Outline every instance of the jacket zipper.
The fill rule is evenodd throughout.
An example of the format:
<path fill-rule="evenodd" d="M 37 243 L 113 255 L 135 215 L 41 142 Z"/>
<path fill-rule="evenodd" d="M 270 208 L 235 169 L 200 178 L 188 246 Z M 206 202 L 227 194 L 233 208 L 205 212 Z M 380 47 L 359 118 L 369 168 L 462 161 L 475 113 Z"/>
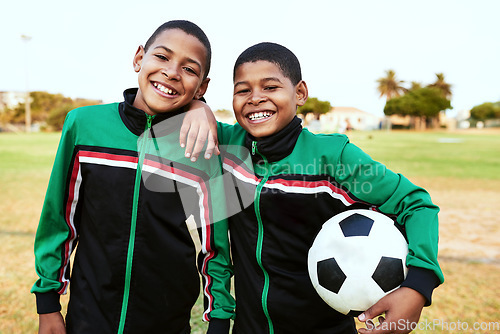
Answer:
<path fill-rule="evenodd" d="M 147 120 L 145 129 L 139 149 L 139 154 L 135 178 L 132 208 L 131 224 L 128 248 L 127 253 L 127 257 L 125 277 L 123 298 L 118 331 L 118 334 L 123 334 L 126 318 L 129 299 L 131 279 L 133 257 L 135 242 L 135 237 L 137 220 L 138 208 L 139 192 L 142 175 L 142 167 L 149 140 L 150 133 L 152 122 L 154 115 L 146 115 Z"/>
<path fill-rule="evenodd" d="M 265 156 L 258 152 L 257 146 L 257 142 L 253 140 L 252 145 L 252 155 L 259 154 L 263 158 L 264 162 L 265 169 L 265 173 L 262 179 L 257 186 L 256 191 L 254 197 L 254 206 L 258 224 L 258 232 L 256 252 L 256 259 L 264 275 L 264 284 L 261 301 L 263 310 L 268 322 L 269 329 L 269 333 L 272 334 L 274 333 L 274 329 L 273 324 L 268 311 L 267 303 L 269 288 L 270 283 L 268 274 L 262 263 L 262 252 L 264 233 L 264 229 L 262 220 L 260 212 L 260 197 L 264 184 L 268 181 L 269 175 L 268 161 Z"/>

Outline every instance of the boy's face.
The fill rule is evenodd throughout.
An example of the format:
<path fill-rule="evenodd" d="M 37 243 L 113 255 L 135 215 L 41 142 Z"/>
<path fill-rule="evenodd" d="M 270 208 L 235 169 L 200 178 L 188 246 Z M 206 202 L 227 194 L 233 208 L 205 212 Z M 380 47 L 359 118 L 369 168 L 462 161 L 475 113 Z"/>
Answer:
<path fill-rule="evenodd" d="M 233 107 L 236 118 L 238 122 L 245 130 L 258 139 L 271 135 L 279 131 L 289 124 L 296 114 L 297 106 L 304 104 L 307 99 L 307 87 L 304 81 L 300 81 L 295 87 L 289 78 L 285 76 L 277 65 L 267 61 L 257 61 L 253 62 L 244 63 L 237 68 L 235 72 L 233 99 Z"/>
<path fill-rule="evenodd" d="M 133 105 L 151 115 L 177 110 L 191 102 L 195 98 L 200 98 L 205 93 L 209 79 L 203 79 L 206 66 L 206 50 L 204 45 L 195 37 L 179 29 L 169 29 L 162 32 L 151 45 L 147 52 L 140 46 L 133 60 L 134 69 L 138 74 L 139 89 Z"/>

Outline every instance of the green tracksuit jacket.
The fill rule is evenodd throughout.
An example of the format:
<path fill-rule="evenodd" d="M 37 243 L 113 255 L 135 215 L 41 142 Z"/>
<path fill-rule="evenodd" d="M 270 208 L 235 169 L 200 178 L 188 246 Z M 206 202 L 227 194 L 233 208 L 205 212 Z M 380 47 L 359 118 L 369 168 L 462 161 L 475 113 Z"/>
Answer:
<path fill-rule="evenodd" d="M 48 313 L 60 310 L 59 295 L 70 289 L 67 323 L 68 333 L 189 333 L 189 323 L 192 307 L 199 295 L 200 280 L 196 262 L 203 279 L 202 287 L 205 297 L 204 320 L 227 319 L 233 317 L 234 301 L 229 293 L 229 282 L 232 275 L 227 234 L 227 221 L 218 217 L 217 210 L 224 208 L 217 182 L 212 182 L 220 173 L 220 162 L 215 159 L 208 161 L 201 159 L 195 163 L 184 157 L 179 145 L 179 130 L 182 119 L 181 112 L 150 116 L 132 106 L 137 90 L 125 90 L 125 102 L 79 108 L 70 112 L 66 118 L 45 199 L 35 242 L 36 272 L 40 277 L 31 290 L 36 294 L 38 313 Z M 201 244 L 201 251 L 196 261 L 196 250 L 186 220 L 192 214 L 196 222 Z M 70 257 L 76 247 L 75 258 L 70 272 Z"/>
<path fill-rule="evenodd" d="M 240 205 L 240 212 L 230 217 L 229 223 L 235 275 L 236 315 L 233 333 L 244 334 L 284 333 L 309 334 L 354 333 L 354 320 L 335 311 L 320 299 L 310 282 L 307 266 L 307 254 L 317 233 L 328 219 L 345 210 L 362 208 L 376 210 L 393 217 L 405 231 L 409 242 L 408 275 L 402 286 L 410 287 L 422 293 L 430 304 L 432 291 L 444 279 L 437 261 L 438 231 L 438 207 L 433 204 L 428 193 L 401 175 L 388 170 L 350 142 L 345 135 L 316 135 L 303 128 L 299 119 L 295 118 L 288 126 L 278 133 L 257 142 L 238 125 L 219 124 L 219 142 L 227 146 L 223 161 L 225 171 L 233 176 L 236 201 L 228 206 L 234 212 L 238 211 L 231 207 Z M 240 147 L 246 147 L 246 153 Z"/>

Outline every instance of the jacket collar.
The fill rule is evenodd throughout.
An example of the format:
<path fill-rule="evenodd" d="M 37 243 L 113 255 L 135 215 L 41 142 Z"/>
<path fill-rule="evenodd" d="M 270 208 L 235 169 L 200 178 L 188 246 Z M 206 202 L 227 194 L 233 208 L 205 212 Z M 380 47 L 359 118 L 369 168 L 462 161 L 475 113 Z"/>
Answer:
<path fill-rule="evenodd" d="M 301 119 L 295 116 L 288 125 L 277 133 L 261 139 L 257 141 L 253 136 L 246 132 L 245 145 L 252 153 L 252 144 L 255 140 L 256 142 L 258 152 L 266 158 L 270 162 L 278 161 L 289 155 L 293 150 L 300 133 L 302 132 Z M 258 154 L 252 154 L 252 161 L 255 163 L 262 163 L 262 157 Z"/>
<path fill-rule="evenodd" d="M 124 91 L 123 95 L 125 100 L 119 104 L 119 110 L 120 116 L 123 122 L 128 129 L 133 133 L 139 137 L 144 131 L 146 127 L 147 121 L 147 115 L 144 111 L 133 106 L 134 101 L 137 94 L 138 88 L 131 88 Z M 162 114 L 157 114 L 153 119 L 152 124 L 153 126 L 165 120 L 174 116 L 182 114 L 185 110 L 183 108 L 179 109 L 179 110 Z"/>

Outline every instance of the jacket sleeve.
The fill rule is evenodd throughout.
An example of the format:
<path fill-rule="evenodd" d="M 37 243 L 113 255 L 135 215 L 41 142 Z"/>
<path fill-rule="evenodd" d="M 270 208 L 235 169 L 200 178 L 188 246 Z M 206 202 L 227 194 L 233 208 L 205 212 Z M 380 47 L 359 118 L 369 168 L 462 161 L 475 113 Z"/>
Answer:
<path fill-rule="evenodd" d="M 68 220 L 73 218 L 71 210 L 67 210 L 71 197 L 68 192 L 68 185 L 72 177 L 71 170 L 74 148 L 73 118 L 68 114 L 64 125 L 49 182 L 34 243 L 35 263 L 36 272 L 39 278 L 32 287 L 31 292 L 35 293 L 37 302 L 37 312 L 40 314 L 60 311 L 59 295 L 66 293 L 69 282 L 69 257 L 75 245 L 76 231 Z"/>
<path fill-rule="evenodd" d="M 415 185 L 402 175 L 392 172 L 382 164 L 373 160 L 369 156 L 356 146 L 350 143 L 346 143 L 338 161 L 335 176 L 338 182 L 345 187 L 360 200 L 377 206 L 380 211 L 389 215 L 396 215 L 398 224 L 404 226 L 409 244 L 409 253 L 407 257 L 407 264 L 409 271 L 406 279 L 402 286 L 410 287 L 421 293 L 427 300 L 427 305 L 431 304 L 432 290 L 445 280 L 437 260 L 438 246 L 438 215 L 439 209 L 431 200 L 430 196 L 426 190 Z"/>
<path fill-rule="evenodd" d="M 228 231 L 228 225 L 225 202 L 225 197 L 220 158 L 215 157 L 209 160 L 212 167 L 212 174 L 206 185 L 208 189 L 207 193 L 208 195 L 207 202 L 210 210 L 209 217 L 205 222 L 200 225 L 199 231 L 199 235 L 201 239 L 201 250 L 198 261 L 198 268 L 202 277 L 203 283 L 203 287 L 205 312 L 203 314 L 203 321 L 211 321 L 212 319 L 227 320 L 234 318 L 235 301 L 230 292 L 231 286 L 231 278 L 233 274 L 233 269 L 230 254 L 230 249 Z"/>

